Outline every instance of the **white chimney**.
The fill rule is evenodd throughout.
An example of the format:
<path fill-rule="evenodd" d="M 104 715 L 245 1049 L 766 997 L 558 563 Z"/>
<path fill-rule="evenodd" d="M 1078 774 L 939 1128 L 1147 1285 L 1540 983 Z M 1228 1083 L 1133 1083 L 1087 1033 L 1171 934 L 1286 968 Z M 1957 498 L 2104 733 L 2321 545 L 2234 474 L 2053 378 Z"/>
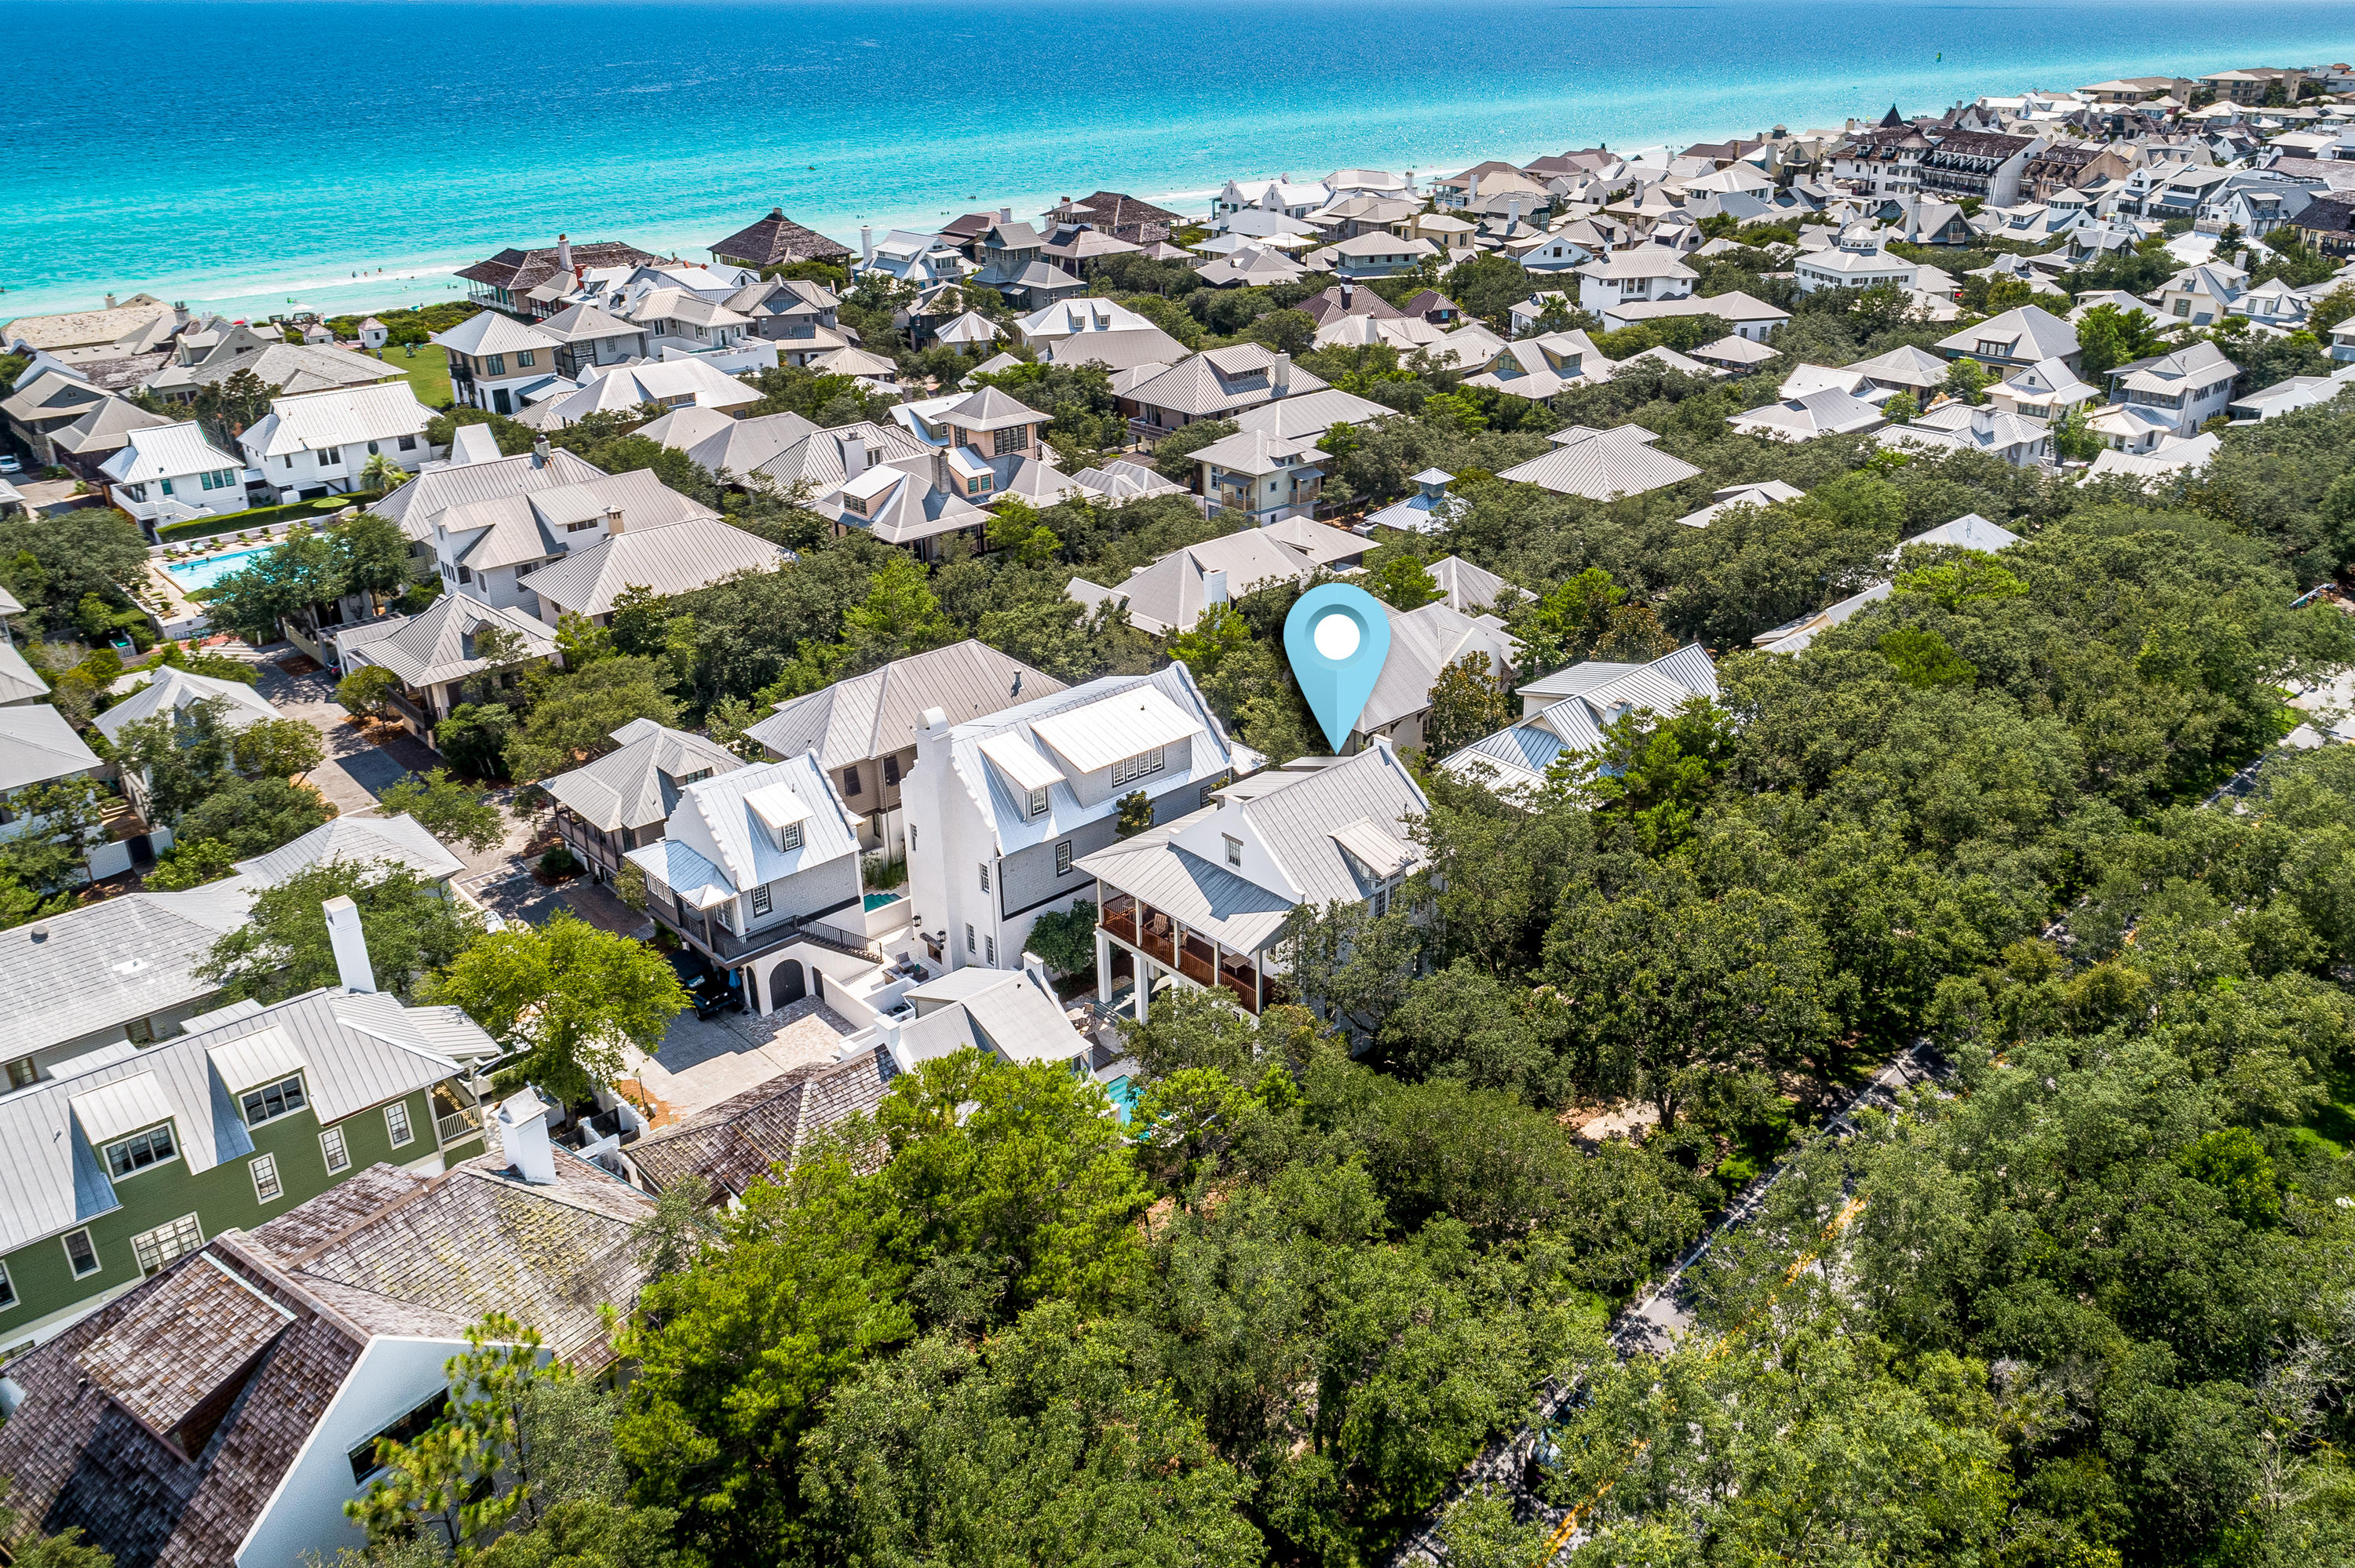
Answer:
<path fill-rule="evenodd" d="M 623 509 L 618 505 L 609 505 L 605 508 L 603 515 L 606 532 L 609 536 L 623 533 L 624 520 Z"/>
<path fill-rule="evenodd" d="M 1292 361 L 1289 353 L 1278 353 L 1274 355 L 1271 374 L 1271 384 L 1274 396 L 1281 397 L 1288 394 L 1291 383 Z"/>
<path fill-rule="evenodd" d="M 322 904 L 341 983 L 347 991 L 374 992 L 377 988 L 357 905 L 348 895 L 339 895 Z"/>
<path fill-rule="evenodd" d="M 538 468 L 545 467 L 551 459 L 551 446 L 546 437 L 537 437 L 533 442 L 532 449 L 533 467 Z"/>
<path fill-rule="evenodd" d="M 547 1124 L 552 1108 L 528 1086 L 498 1106 L 496 1116 L 503 1147 L 517 1175 L 528 1184 L 553 1184 L 555 1178 L 553 1154 Z"/>
<path fill-rule="evenodd" d="M 1060 1006 L 1044 961 L 1033 953 L 1026 949 L 1020 956 L 1024 973 L 1050 1001 L 1057 1002 L 1059 1010 Z"/>
<path fill-rule="evenodd" d="M 1010 224 L 1012 217 L 1010 207 L 1001 207 L 997 212 L 997 221 L 1001 224 Z"/>
<path fill-rule="evenodd" d="M 936 706 L 924 709 L 921 715 L 921 727 L 927 729 L 938 728 L 945 724 L 946 716 L 943 709 Z"/>
<path fill-rule="evenodd" d="M 836 436 L 836 440 L 844 470 L 846 482 L 862 474 L 868 469 L 868 455 L 864 436 L 854 431 Z"/>
<path fill-rule="evenodd" d="M 1973 408 L 1971 415 L 1971 424 L 1974 432 L 1982 435 L 1991 434 L 1994 427 L 1994 410 L 1984 407 Z"/>
<path fill-rule="evenodd" d="M 872 226 L 862 226 L 860 229 L 860 250 L 862 260 L 872 260 Z"/>
<path fill-rule="evenodd" d="M 1229 603 L 1228 574 L 1225 568 L 1210 568 L 1204 571 L 1202 579 L 1203 599 L 1206 608 Z"/>
<path fill-rule="evenodd" d="M 565 234 L 559 233 L 557 249 L 557 265 L 559 270 L 569 272 L 573 270 L 569 238 Z"/>
<path fill-rule="evenodd" d="M 106 310 L 112 311 L 117 308 L 117 297 L 111 292 L 104 296 L 104 306 Z"/>
<path fill-rule="evenodd" d="M 1520 213 L 1520 199 L 1518 195 L 1508 198 L 1508 233 L 1517 232 Z"/>
<path fill-rule="evenodd" d="M 1464 195 L 1464 204 L 1468 207 L 1476 201 L 1479 183 L 1479 177 L 1476 173 L 1470 178 Z"/>

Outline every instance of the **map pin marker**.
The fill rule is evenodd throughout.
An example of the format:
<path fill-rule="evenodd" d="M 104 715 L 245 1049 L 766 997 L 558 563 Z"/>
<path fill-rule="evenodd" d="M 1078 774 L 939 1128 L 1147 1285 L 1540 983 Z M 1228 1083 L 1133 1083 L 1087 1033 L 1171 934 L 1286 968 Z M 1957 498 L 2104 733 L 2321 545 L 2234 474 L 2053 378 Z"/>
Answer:
<path fill-rule="evenodd" d="M 1392 638 L 1384 605 L 1362 589 L 1347 584 L 1326 583 L 1303 594 L 1287 615 L 1284 642 L 1294 675 L 1312 712 L 1328 736 L 1335 755 L 1340 755 L 1380 675 Z"/>

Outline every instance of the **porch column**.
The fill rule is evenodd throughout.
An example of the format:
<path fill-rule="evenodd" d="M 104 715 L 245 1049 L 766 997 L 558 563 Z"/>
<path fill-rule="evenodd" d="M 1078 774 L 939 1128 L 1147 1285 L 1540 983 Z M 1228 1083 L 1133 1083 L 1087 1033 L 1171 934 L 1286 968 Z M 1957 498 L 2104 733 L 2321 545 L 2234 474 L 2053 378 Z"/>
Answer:
<path fill-rule="evenodd" d="M 1111 940 L 1100 926 L 1093 933 L 1094 946 L 1098 980 L 1096 998 L 1099 1002 L 1109 1006 Z"/>

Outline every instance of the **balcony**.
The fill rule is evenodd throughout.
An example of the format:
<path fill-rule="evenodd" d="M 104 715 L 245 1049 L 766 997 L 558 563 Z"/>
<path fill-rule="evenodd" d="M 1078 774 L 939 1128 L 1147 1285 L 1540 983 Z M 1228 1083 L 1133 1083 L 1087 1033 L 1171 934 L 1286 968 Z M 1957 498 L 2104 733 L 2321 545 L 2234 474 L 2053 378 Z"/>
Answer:
<path fill-rule="evenodd" d="M 437 1141 L 445 1146 L 482 1136 L 481 1114 L 477 1108 L 467 1107 L 450 1114 L 436 1116 Z"/>

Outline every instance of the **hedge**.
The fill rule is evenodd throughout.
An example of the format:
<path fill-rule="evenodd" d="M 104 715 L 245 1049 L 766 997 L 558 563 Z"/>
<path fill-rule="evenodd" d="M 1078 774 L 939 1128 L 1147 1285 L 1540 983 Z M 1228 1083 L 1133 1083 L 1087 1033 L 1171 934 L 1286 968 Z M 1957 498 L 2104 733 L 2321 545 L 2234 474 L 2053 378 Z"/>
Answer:
<path fill-rule="evenodd" d="M 310 501 L 252 508 L 237 513 L 192 520 L 165 526 L 155 531 L 158 541 L 166 543 L 235 535 L 292 520 L 320 518 L 349 505 L 367 505 L 380 498 L 381 493 L 356 493 Z"/>

